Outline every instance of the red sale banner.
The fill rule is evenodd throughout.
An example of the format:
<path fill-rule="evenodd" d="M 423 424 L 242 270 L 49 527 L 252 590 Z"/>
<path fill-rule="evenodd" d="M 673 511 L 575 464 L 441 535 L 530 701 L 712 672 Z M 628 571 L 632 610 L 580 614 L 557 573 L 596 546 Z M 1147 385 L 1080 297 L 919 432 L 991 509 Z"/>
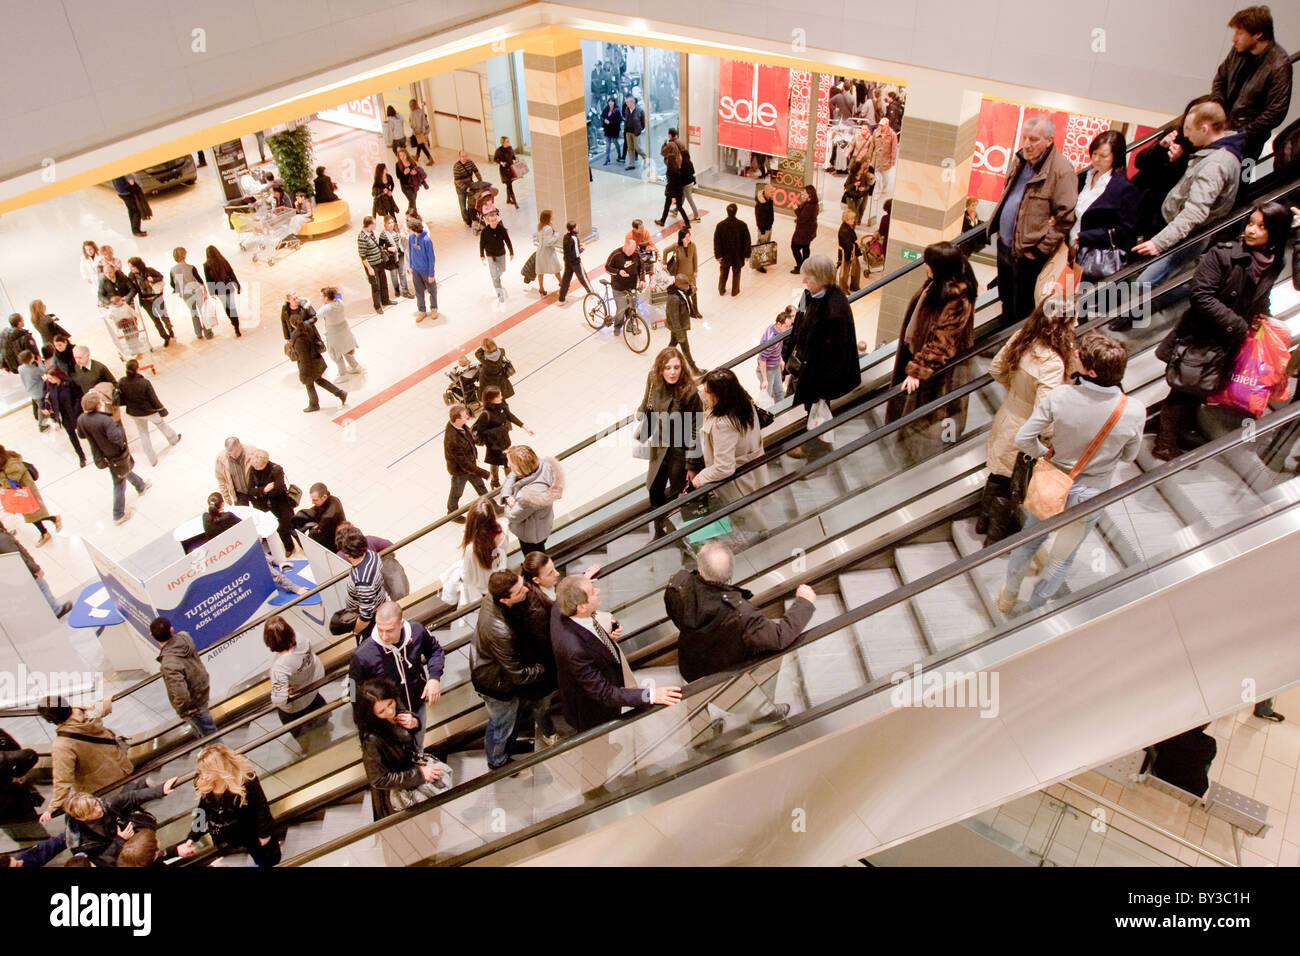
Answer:
<path fill-rule="evenodd" d="M 968 195 L 995 202 L 1000 198 L 1005 178 L 1019 144 L 1024 121 L 1031 116 L 1043 115 L 1050 119 L 1055 127 L 1054 144 L 1079 171 L 1089 163 L 1088 146 L 1097 134 L 1112 127 L 1110 119 L 1084 114 L 1076 114 L 1006 102 L 983 99 Z"/>
<path fill-rule="evenodd" d="M 790 70 L 790 148 L 807 150 L 810 121 L 810 107 L 812 83 L 812 75 L 810 71 Z M 816 124 L 814 160 L 818 165 L 825 164 L 830 122 L 830 94 L 831 78 L 829 74 L 820 74 Z"/>
<path fill-rule="evenodd" d="M 719 145 L 783 157 L 787 151 L 787 135 L 790 113 L 790 85 L 788 68 L 759 65 L 738 61 L 722 59 L 720 63 L 718 121 L 718 141 Z"/>

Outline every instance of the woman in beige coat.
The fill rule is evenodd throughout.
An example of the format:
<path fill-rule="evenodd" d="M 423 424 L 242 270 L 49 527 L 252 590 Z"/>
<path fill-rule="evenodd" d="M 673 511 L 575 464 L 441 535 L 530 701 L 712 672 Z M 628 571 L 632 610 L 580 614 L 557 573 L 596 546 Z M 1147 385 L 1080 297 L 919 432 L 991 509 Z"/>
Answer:
<path fill-rule="evenodd" d="M 1017 456 L 1015 435 L 1029 417 L 1038 401 L 1051 389 L 1063 383 L 1074 366 L 1075 342 L 1073 332 L 1077 320 L 1073 314 L 1048 314 L 1040 304 L 1029 317 L 1022 328 L 1006 342 L 993 359 L 989 374 L 1008 391 L 994 419 L 988 440 L 987 462 L 990 473 L 983 492 L 975 531 L 986 536 L 986 546 L 1017 531 L 1015 515 L 1016 504 L 1011 498 L 1011 479 Z"/>
<path fill-rule="evenodd" d="M 51 541 L 52 537 L 43 522 L 51 521 L 57 530 L 62 530 L 62 521 L 60 517 L 49 513 L 37 486 L 35 477 L 20 453 L 7 450 L 0 445 L 0 476 L 6 487 L 20 486 L 28 491 L 36 501 L 37 510 L 22 516 L 27 523 L 35 525 L 40 535 L 35 546 L 39 547 Z"/>
<path fill-rule="evenodd" d="M 726 504 L 757 491 L 767 483 L 766 466 L 761 466 L 738 477 L 731 478 L 742 467 L 762 456 L 764 450 L 757 413 L 752 399 L 730 370 L 720 369 L 707 373 L 698 391 L 706 414 L 699 432 L 699 441 L 705 467 L 697 473 L 688 474 L 692 487 L 697 488 L 713 482 L 725 482 L 712 493 L 717 503 Z M 746 525 L 756 530 L 766 527 L 757 508 L 751 507 L 732 514 L 733 523 Z"/>
<path fill-rule="evenodd" d="M 39 818 L 42 823 L 48 822 L 54 812 L 64 806 L 74 791 L 93 793 L 107 787 L 133 772 L 132 762 L 113 732 L 104 726 L 103 719 L 112 712 L 112 701 L 110 697 L 84 706 L 70 706 L 63 698 L 53 699 L 38 708 L 38 714 L 48 722 L 56 725 L 56 735 L 51 744 L 53 795 L 51 802 Z"/>

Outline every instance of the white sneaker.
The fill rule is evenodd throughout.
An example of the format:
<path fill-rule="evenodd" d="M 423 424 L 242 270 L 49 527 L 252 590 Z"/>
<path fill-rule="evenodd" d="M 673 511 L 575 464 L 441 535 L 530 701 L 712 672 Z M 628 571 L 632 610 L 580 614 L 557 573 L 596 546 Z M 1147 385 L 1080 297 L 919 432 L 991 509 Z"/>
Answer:
<path fill-rule="evenodd" d="M 117 525 L 123 524 L 130 519 L 131 515 L 131 511 L 126 511 L 122 517 L 114 519 L 114 523 Z"/>
<path fill-rule="evenodd" d="M 349 372 L 345 370 L 339 373 L 332 381 L 335 384 L 341 384 L 345 382 L 349 376 Z"/>

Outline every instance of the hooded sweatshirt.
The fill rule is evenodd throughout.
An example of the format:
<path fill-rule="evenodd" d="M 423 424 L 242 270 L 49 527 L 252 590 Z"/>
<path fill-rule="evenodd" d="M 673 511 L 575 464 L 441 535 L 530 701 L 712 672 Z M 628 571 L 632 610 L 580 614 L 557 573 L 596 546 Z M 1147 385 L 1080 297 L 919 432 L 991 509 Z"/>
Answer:
<path fill-rule="evenodd" d="M 1168 250 L 1200 226 L 1226 216 L 1234 206 L 1241 175 L 1241 161 L 1245 145 L 1245 134 L 1230 132 L 1212 144 L 1198 149 L 1190 158 L 1184 175 L 1168 193 L 1161 206 L 1161 213 L 1168 225 L 1151 238 L 1161 253 Z"/>

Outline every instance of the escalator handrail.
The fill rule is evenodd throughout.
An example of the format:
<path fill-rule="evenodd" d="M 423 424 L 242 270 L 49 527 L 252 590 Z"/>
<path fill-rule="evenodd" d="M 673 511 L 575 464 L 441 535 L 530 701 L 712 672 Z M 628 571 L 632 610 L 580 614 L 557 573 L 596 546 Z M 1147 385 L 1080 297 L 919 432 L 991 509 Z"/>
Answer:
<path fill-rule="evenodd" d="M 913 598 L 923 592 L 958 577 L 1007 554 L 1023 544 L 1043 538 L 1065 526 L 1243 444 L 1255 444 L 1262 435 L 1300 420 L 1300 403 L 1295 403 L 1264 417 L 1250 434 L 1238 428 L 1196 449 L 1153 468 L 1054 516 L 923 576 L 809 629 L 787 648 L 748 660 L 741 666 L 689 682 L 683 689 L 683 699 L 737 678 L 767 662 L 790 655 L 825 636 L 845 630 L 857 622 Z M 485 787 L 620 728 L 662 709 L 662 705 L 654 705 L 572 736 L 553 747 L 513 760 L 510 765 L 477 777 L 427 801 L 374 822 L 321 845 L 281 865 L 301 865 Z M 930 661 L 926 670 L 970 653 L 973 647 L 961 645 Z M 854 699 L 877 692 L 889 682 L 879 678 L 860 690 Z M 603 803 L 581 808 L 590 813 L 631 793 L 613 794 Z M 1234 526 L 1217 535 L 1216 539 L 1241 530 Z"/>

